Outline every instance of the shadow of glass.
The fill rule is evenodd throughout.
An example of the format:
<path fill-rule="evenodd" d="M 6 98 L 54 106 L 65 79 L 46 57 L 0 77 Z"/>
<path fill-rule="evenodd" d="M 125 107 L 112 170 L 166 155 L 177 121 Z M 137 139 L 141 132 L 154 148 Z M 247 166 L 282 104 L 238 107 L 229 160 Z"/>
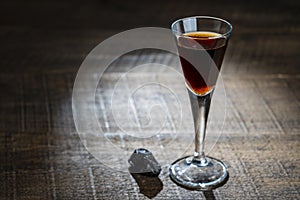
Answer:
<path fill-rule="evenodd" d="M 203 191 L 203 193 L 205 197 L 206 200 L 215 200 L 216 199 L 213 193 L 213 191 Z"/>

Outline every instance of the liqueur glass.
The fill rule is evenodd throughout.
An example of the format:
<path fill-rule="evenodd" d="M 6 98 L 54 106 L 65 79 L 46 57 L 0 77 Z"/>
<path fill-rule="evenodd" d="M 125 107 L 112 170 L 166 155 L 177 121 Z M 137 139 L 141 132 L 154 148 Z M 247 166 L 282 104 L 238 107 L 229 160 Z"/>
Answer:
<path fill-rule="evenodd" d="M 204 150 L 204 145 L 207 121 L 211 100 L 219 73 L 227 45 L 232 29 L 232 25 L 228 22 L 220 18 L 205 16 L 196 16 L 177 20 L 170 26 L 175 39 L 182 68 L 185 79 L 185 82 L 189 95 L 194 122 L 195 134 L 195 151 L 193 155 L 181 158 L 172 163 L 169 168 L 169 174 L 171 179 L 177 184 L 188 189 L 197 190 L 211 190 L 225 184 L 229 176 L 227 168 L 223 162 L 219 160 L 205 155 Z"/>

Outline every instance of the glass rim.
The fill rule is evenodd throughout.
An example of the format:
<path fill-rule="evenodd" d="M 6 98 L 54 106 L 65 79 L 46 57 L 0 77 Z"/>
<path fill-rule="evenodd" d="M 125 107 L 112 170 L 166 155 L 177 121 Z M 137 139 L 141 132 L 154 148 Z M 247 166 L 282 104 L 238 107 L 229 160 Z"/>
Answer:
<path fill-rule="evenodd" d="M 227 21 L 221 18 L 209 16 L 189 16 L 191 17 L 186 17 L 175 20 L 171 25 L 171 29 L 172 33 L 177 34 L 175 35 L 180 35 L 182 37 L 192 38 L 190 36 L 186 36 L 182 34 L 178 34 L 179 32 L 174 30 L 174 28 L 175 24 L 186 19 L 204 19 L 208 19 L 220 21 L 228 25 L 229 26 L 229 30 L 226 33 L 222 34 L 218 33 L 221 35 L 209 37 L 208 39 L 213 39 L 225 37 L 227 38 L 229 37 L 231 33 L 233 28 L 231 24 Z"/>

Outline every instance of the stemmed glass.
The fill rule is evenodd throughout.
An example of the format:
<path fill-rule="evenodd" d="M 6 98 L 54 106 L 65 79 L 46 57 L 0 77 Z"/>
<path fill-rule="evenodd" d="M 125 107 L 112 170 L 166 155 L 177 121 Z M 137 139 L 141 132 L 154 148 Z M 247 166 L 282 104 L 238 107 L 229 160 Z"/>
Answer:
<path fill-rule="evenodd" d="M 220 186 L 226 182 L 229 176 L 226 165 L 222 161 L 205 155 L 204 150 L 204 143 L 207 121 L 211 100 L 223 59 L 228 41 L 232 30 L 231 24 L 223 19 L 206 16 L 196 16 L 177 20 L 171 25 L 172 32 L 175 38 L 187 89 L 189 94 L 194 122 L 195 132 L 195 150 L 194 155 L 181 158 L 172 163 L 169 168 L 169 174 L 172 180 L 179 185 L 189 189 L 202 190 L 210 190 Z"/>

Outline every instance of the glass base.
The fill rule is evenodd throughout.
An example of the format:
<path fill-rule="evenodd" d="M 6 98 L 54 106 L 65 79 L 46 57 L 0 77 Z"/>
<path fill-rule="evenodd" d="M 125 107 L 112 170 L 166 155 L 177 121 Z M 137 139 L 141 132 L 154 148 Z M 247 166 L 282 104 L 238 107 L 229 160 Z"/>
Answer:
<path fill-rule="evenodd" d="M 206 157 L 199 160 L 195 160 L 193 156 L 186 156 L 188 157 L 181 158 L 172 163 L 169 168 L 169 174 L 172 181 L 181 186 L 187 189 L 196 190 L 202 190 L 200 191 L 210 190 L 214 189 L 223 185 L 228 181 L 229 176 L 226 165 L 221 161 L 211 157 Z"/>

